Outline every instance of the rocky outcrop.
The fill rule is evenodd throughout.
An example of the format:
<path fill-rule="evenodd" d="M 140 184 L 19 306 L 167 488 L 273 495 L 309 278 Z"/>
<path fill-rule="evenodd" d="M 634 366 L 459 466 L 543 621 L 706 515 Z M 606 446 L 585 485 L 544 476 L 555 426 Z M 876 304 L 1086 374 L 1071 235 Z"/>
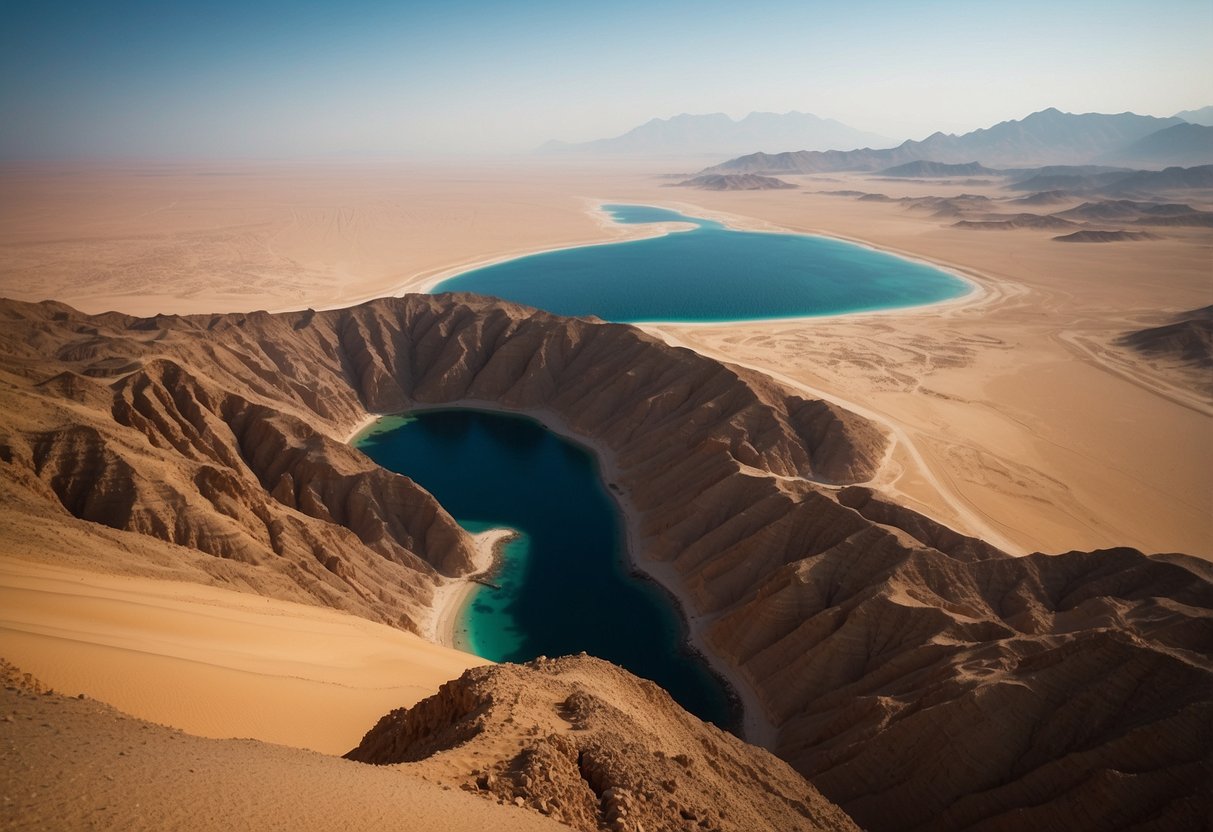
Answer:
<path fill-rule="evenodd" d="M 1171 323 L 1126 333 L 1117 340 L 1119 344 L 1151 357 L 1168 360 L 1182 365 L 1204 369 L 1213 368 L 1213 305 L 1180 313 Z"/>
<path fill-rule="evenodd" d="M 1213 374 L 1209 373 L 1213 365 L 1213 305 L 1180 313 L 1164 324 L 1124 333 L 1114 341 L 1115 345 L 1128 350 L 1142 358 L 1157 371 L 1170 376 L 1178 386 L 1196 391 L 1207 400 L 1213 397 Z"/>
<path fill-rule="evenodd" d="M 54 304 L 2 307 L 0 517 L 11 541 L 25 534 L 47 546 L 46 525 L 89 522 L 119 529 L 126 538 L 96 535 L 101 551 L 147 552 L 147 540 L 178 544 L 157 557 L 186 559 L 217 579 L 405 624 L 419 620 L 435 579 L 467 569 L 466 540 L 426 493 L 334 440 L 366 412 L 395 412 L 420 404 L 487 403 L 548 416 L 607 450 L 615 483 L 637 519 L 637 557 L 683 590 L 710 647 L 752 687 L 775 731 L 774 750 L 868 829 L 1013 829 L 1025 818 L 1045 828 L 1200 828 L 1213 683 L 1213 585 L 1207 565 L 1182 556 L 1150 557 L 1128 550 L 1014 558 L 914 513 L 863 487 L 883 461 L 886 439 L 866 421 L 832 405 L 792 395 L 766 377 L 667 345 L 629 326 L 565 318 L 471 296 L 411 296 L 326 312 L 168 317 L 85 316 Z M 453 741 L 417 724 L 399 741 L 414 752 Z"/>
<path fill-rule="evenodd" d="M 1053 237 L 1053 241 L 1068 243 L 1099 243 L 1148 241 L 1162 239 L 1157 235 L 1147 232 L 1136 232 L 1121 230 L 1084 230 L 1069 234 Z"/>
<path fill-rule="evenodd" d="M 675 184 L 676 187 L 691 187 L 702 190 L 721 191 L 743 191 L 785 189 L 795 189 L 797 186 L 774 177 L 762 176 L 754 174 L 710 174 L 694 177 Z"/>
<path fill-rule="evenodd" d="M 472 669 L 413 707 L 394 711 L 382 718 L 346 758 L 379 765 L 400 764 L 403 771 L 505 803 L 513 803 L 585 831 L 624 830 L 856 830 L 849 818 L 781 760 L 685 713 L 662 689 L 613 665 L 585 656 Z"/>
<path fill-rule="evenodd" d="M 981 220 L 964 220 L 954 223 L 950 227 L 973 231 L 1004 231 L 1024 229 L 1049 230 L 1070 229 L 1076 227 L 1076 223 L 1051 215 L 1040 215 L 1029 213 L 1019 213 L 1011 215 L 990 215 L 991 219 Z"/>

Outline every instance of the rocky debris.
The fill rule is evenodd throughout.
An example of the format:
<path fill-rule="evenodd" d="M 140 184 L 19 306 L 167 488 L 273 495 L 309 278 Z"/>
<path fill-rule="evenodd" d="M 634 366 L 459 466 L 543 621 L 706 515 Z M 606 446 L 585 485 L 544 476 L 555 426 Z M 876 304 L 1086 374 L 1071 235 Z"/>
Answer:
<path fill-rule="evenodd" d="M 347 758 L 382 765 L 400 764 L 401 770 L 550 817 L 580 830 L 689 830 L 852 830 L 852 822 L 782 761 L 684 712 L 660 688 L 604 661 L 584 656 L 471 669 L 427 700 L 384 716 Z"/>

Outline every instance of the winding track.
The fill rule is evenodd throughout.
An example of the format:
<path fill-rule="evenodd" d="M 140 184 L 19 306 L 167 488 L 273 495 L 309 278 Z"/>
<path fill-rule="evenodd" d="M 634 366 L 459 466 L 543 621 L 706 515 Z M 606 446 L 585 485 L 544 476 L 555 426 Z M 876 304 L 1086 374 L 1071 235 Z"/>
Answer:
<path fill-rule="evenodd" d="M 763 374 L 788 387 L 844 408 L 881 426 L 892 438 L 877 476 L 861 484 L 899 494 L 895 486 L 899 474 L 893 471 L 890 465 L 893 453 L 898 446 L 904 449 L 922 476 L 964 524 L 964 531 L 1014 555 L 1026 554 L 1023 547 L 1013 542 L 992 525 L 991 519 L 965 499 L 951 483 L 946 483 L 931 468 L 903 426 L 888 416 L 804 383 L 769 367 L 754 363 L 740 361 L 701 345 L 692 347 L 659 327 L 639 324 L 639 327 L 670 345 L 694 350 L 724 363 L 746 368 Z"/>

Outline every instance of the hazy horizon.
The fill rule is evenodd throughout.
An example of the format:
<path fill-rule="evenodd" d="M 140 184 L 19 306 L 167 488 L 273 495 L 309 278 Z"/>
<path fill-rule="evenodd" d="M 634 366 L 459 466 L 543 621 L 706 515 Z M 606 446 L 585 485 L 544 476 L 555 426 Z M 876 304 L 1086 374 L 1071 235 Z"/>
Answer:
<path fill-rule="evenodd" d="M 718 2 L 664 4 L 659 8 L 626 0 L 601 9 L 536 0 L 508 7 L 466 0 L 432 8 L 370 0 L 334 6 L 319 2 L 198 3 L 129 2 L 46 4 L 11 9 L 0 37 L 0 64 L 7 82 L 0 92 L 0 158 L 7 160 L 102 159 L 279 159 L 525 154 L 549 140 L 576 142 L 616 136 L 657 117 L 723 112 L 736 120 L 753 111 L 810 113 L 900 141 L 936 132 L 962 133 L 1046 109 L 1167 116 L 1213 103 L 1213 64 L 1204 52 L 1213 38 L 1213 4 L 1166 0 L 1145 6 L 1134 2 L 1025 3 L 1008 12 L 953 2 L 902 4 L 866 0 L 845 4 L 770 2 L 744 9 Z"/>

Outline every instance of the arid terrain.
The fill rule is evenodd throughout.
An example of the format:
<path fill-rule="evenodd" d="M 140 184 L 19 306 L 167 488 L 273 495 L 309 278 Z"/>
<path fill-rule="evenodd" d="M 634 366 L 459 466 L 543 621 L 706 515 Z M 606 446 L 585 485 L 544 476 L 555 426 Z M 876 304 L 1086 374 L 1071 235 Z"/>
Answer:
<path fill-rule="evenodd" d="M 1 185 L 21 198 L 0 217 L 1 314 L 0 655 L 59 691 L 103 700 L 132 715 L 208 737 L 244 737 L 333 754 L 351 750 L 381 714 L 419 702 L 479 660 L 424 640 L 483 553 L 423 489 L 374 465 L 345 442 L 369 416 L 422 404 L 474 403 L 530 413 L 597 450 L 626 514 L 633 560 L 681 599 L 694 637 L 747 704 L 747 735 L 792 768 L 682 714 L 659 690 L 590 659 L 474 671 L 427 703 L 387 717 L 361 742 L 361 760 L 399 765 L 415 801 L 444 786 L 523 806 L 518 829 L 551 813 L 578 828 L 786 828 L 849 828 L 844 811 L 864 829 L 1011 829 L 1041 817 L 1077 828 L 1171 828 L 1195 823 L 1207 806 L 1213 604 L 1213 456 L 1202 309 L 1210 304 L 1210 228 L 1149 225 L 1151 238 L 1071 245 L 1052 239 L 1069 231 L 1121 229 L 1072 214 L 1064 228 L 973 228 L 1006 217 L 1074 212 L 1090 199 L 1055 195 L 1028 206 L 996 180 L 924 180 L 853 174 L 784 177 L 797 188 L 749 192 L 673 190 L 663 173 L 571 165 L 559 170 L 165 167 L 74 172 L 6 168 Z M 820 319 L 703 326 L 602 324 L 464 296 L 409 295 L 468 265 L 539 249 L 655 233 L 608 223 L 594 206 L 615 200 L 663 204 L 746 228 L 815 230 L 955 268 L 977 286 L 971 296 L 937 307 Z M 117 744 L 137 729 L 160 747 L 209 742 L 139 725 L 90 702 L 37 695 L 14 681 L 5 725 L 13 789 L 33 789 L 39 768 L 97 730 Z M 339 784 L 363 777 L 341 762 L 260 745 L 198 744 L 199 756 L 272 771 L 314 759 Z M 652 731 L 707 754 L 685 763 L 618 740 Z M 691 789 L 644 790 L 688 765 L 713 769 Z M 96 805 L 75 795 L 73 828 L 86 828 Z M 1196 192 L 1180 199 L 1198 213 L 1213 207 Z M 131 826 L 172 822 L 166 807 Z M 521 690 L 544 690 L 542 706 L 519 701 Z M 770 764 L 753 782 L 737 772 Z M 606 689 L 633 691 L 621 705 Z"/>
<path fill-rule="evenodd" d="M 837 235 L 956 268 L 982 286 L 979 297 L 946 307 L 783 323 L 650 328 L 708 354 L 754 366 L 880 420 L 899 440 L 878 484 L 929 515 L 1016 552 L 1120 545 L 1213 557 L 1213 526 L 1206 497 L 1213 487 L 1208 394 L 1198 373 L 1117 346 L 1117 338 L 1209 304 L 1212 233 L 1207 227 L 1150 227 L 1159 240 L 1076 245 L 1053 242 L 1059 230 L 971 231 L 953 224 L 993 213 L 1061 213 L 1089 199 L 1059 194 L 1045 207 L 1012 204 L 1026 195 L 992 179 L 922 180 L 846 174 L 789 177 L 800 189 L 753 192 L 691 192 L 666 188 L 667 178 L 584 165 L 510 172 L 448 168 L 386 170 L 356 165 L 312 169 L 200 168 L 119 169 L 55 178 L 39 169 L 5 170 L 4 187 L 24 209 L 3 215 L 0 295 L 26 300 L 57 299 L 89 313 L 113 310 L 136 314 L 328 308 L 428 285 L 469 265 L 533 250 L 652 233 L 641 228 L 614 226 L 590 210 L 597 201 L 640 201 L 717 215 L 740 227 L 802 230 Z M 938 207 L 894 200 L 956 197 L 964 192 L 995 201 Z M 1199 210 L 1213 208 L 1207 191 L 1180 199 Z"/>

